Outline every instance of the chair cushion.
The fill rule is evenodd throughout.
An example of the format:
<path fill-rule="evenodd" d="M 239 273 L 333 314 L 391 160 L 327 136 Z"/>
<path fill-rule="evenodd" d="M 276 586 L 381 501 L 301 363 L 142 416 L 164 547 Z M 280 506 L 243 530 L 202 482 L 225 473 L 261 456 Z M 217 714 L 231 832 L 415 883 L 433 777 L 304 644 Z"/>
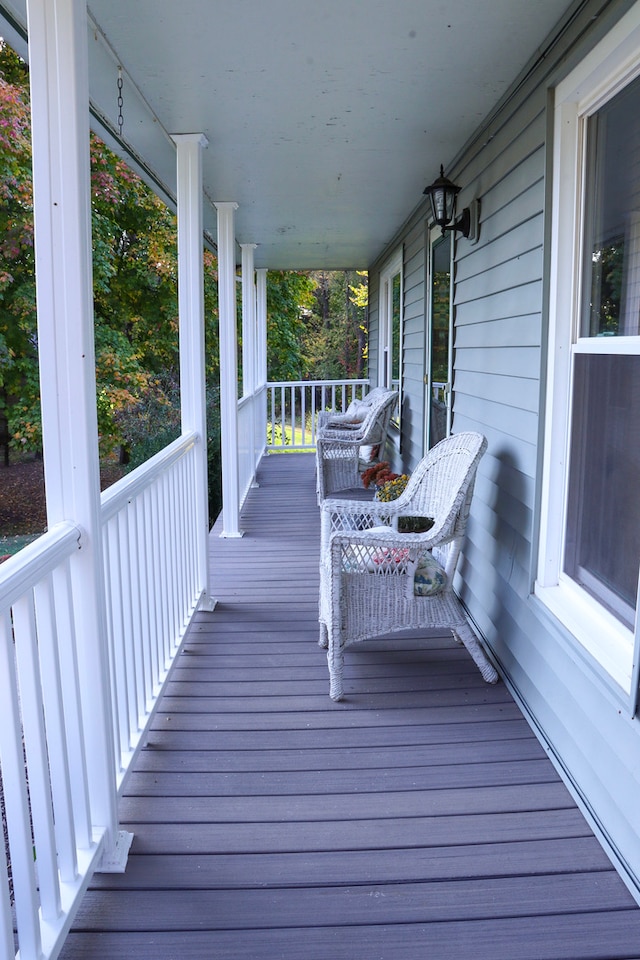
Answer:
<path fill-rule="evenodd" d="M 416 570 L 414 578 L 414 595 L 422 597 L 427 597 L 435 595 L 443 590 L 446 585 L 447 580 L 445 571 L 428 551 L 422 557 Z"/>
<path fill-rule="evenodd" d="M 366 415 L 369 409 L 369 404 L 365 403 L 360 400 L 353 399 L 349 404 L 345 412 L 347 416 L 363 419 Z"/>
<path fill-rule="evenodd" d="M 362 464 L 368 465 L 374 461 L 378 455 L 380 447 L 378 443 L 377 445 L 362 445 L 359 449 L 359 458 Z"/>
<path fill-rule="evenodd" d="M 363 422 L 370 409 L 369 405 L 357 400 L 352 400 L 348 406 L 344 413 L 333 413 L 328 416 L 328 424 L 330 427 L 334 426 L 338 427 L 348 425 L 354 426 Z"/>

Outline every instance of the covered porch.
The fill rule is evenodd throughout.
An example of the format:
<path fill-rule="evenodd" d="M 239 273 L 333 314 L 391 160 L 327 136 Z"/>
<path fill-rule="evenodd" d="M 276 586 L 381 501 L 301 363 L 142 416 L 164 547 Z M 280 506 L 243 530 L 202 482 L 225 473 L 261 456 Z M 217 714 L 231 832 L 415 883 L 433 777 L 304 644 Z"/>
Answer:
<path fill-rule="evenodd" d="M 9 834 L 0 861 L 0 956 L 4 959 L 151 957 L 258 958 L 484 957 L 617 958 L 638 956 L 640 910 L 546 755 L 562 756 L 561 744 L 539 741 L 504 685 L 486 686 L 468 655 L 445 636 L 412 635 L 368 643 L 349 656 L 347 700 L 330 702 L 325 655 L 317 646 L 318 522 L 312 457 L 301 453 L 264 457 L 269 410 L 282 386 L 266 383 L 266 270 L 373 266 L 401 239 L 407 218 L 418 217 L 424 239 L 423 188 L 443 162 L 461 168 L 464 145 L 483 121 L 490 145 L 511 90 L 521 90 L 550 51 L 561 54 L 568 30 L 600 29 L 590 0 L 472 0 L 449 12 L 420 0 L 374 4 L 357 60 L 341 31 L 325 64 L 308 42 L 328 18 L 341 23 L 345 1 L 297 4 L 179 5 L 97 1 L 1 0 L 5 35 L 30 62 L 33 119 L 38 315 L 49 532 L 0 569 L 0 753 Z M 88 145 L 90 123 L 178 213 L 182 436 L 101 498 L 95 398 Z M 219 271 L 223 513 L 209 535 L 206 502 L 202 244 L 216 247 Z M 529 531 L 536 452 L 527 442 L 527 474 L 520 477 L 506 447 L 506 492 L 495 472 L 485 477 L 485 537 L 474 549 L 480 565 L 507 566 L 509 578 L 528 542 L 500 518 L 497 503 Z M 412 241 L 399 257 L 402 297 L 419 330 L 407 329 L 407 346 L 424 345 L 423 247 Z M 524 637 L 504 635 L 522 612 L 510 593 L 495 591 L 496 637 L 514 654 Z M 405 410 L 405 440 L 419 447 L 424 435 L 418 406 Z M 236 289 L 242 263 L 242 383 L 239 379 Z M 536 668 L 563 701 L 562 676 L 543 661 Z M 543 150 L 528 112 L 523 154 Z M 510 244 L 489 233 L 487 204 L 482 236 L 492 255 Z M 407 363 L 403 376 L 424 391 L 424 365 Z M 626 877 L 625 845 L 606 847 Z M 307 412 L 304 391 L 278 408 Z M 501 337 L 512 344 L 508 297 Z M 502 175 L 497 151 L 482 169 Z M 478 279 L 470 310 L 485 295 Z M 493 443 L 502 457 L 505 439 L 493 432 Z M 459 51 L 475 50 L 461 71 Z M 492 359 L 496 340 L 481 346 Z M 346 6 L 356 20 L 362 4 Z M 527 410 L 527 432 L 538 416 Z M 485 576 L 473 586 L 486 595 Z"/>
<path fill-rule="evenodd" d="M 60 955 L 65 960 L 273 957 L 350 960 L 448 958 L 618 958 L 635 956 L 640 938 L 640 912 L 503 683 L 486 685 L 467 652 L 449 637 L 409 633 L 360 645 L 347 656 L 347 698 L 338 705 L 329 700 L 326 656 L 317 644 L 319 522 L 312 455 L 297 453 L 264 457 L 241 515 L 243 538 L 220 538 L 221 520 L 209 538 L 215 611 L 196 613 L 122 791 L 118 817 L 134 837 L 125 874 L 95 875 Z"/>

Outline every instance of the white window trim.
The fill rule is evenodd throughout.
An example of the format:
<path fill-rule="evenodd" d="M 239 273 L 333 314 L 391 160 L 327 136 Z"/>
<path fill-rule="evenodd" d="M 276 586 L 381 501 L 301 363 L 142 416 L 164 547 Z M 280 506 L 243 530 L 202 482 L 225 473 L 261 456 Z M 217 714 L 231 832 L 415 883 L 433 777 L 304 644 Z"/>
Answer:
<path fill-rule="evenodd" d="M 549 338 L 546 409 L 548 426 L 544 442 L 539 564 L 534 592 L 624 691 L 632 695 L 634 632 L 628 629 L 562 572 L 569 449 L 572 355 L 577 352 L 640 353 L 640 337 L 620 337 L 603 343 L 579 338 L 581 253 L 582 189 L 585 119 L 640 74 L 640 4 L 636 4 L 556 89 L 554 131 Z"/>
<path fill-rule="evenodd" d="M 381 269 L 379 280 L 379 340 L 378 381 L 380 385 L 387 384 L 393 386 L 391 382 L 392 361 L 389 352 L 391 337 L 392 301 L 392 282 L 395 275 L 400 274 L 400 295 L 399 382 L 398 386 L 399 398 L 397 410 L 393 420 L 399 425 L 402 396 L 403 348 L 403 330 L 404 312 L 403 308 L 404 290 L 403 261 L 403 250 L 401 246 Z"/>

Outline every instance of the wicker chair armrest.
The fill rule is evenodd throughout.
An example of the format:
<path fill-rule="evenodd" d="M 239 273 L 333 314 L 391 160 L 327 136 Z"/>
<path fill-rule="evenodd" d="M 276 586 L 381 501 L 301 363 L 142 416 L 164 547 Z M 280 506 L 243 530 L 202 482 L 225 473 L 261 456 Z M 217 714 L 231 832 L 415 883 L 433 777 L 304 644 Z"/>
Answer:
<path fill-rule="evenodd" d="M 420 533 L 404 533 L 397 530 L 398 517 L 417 516 L 397 506 L 399 500 L 389 502 L 341 500 L 324 500 L 321 515 L 321 555 L 326 556 L 335 541 L 356 546 L 371 545 L 375 547 L 406 548 L 417 555 L 448 544 L 461 535 L 457 525 L 457 515 L 450 512 L 443 516 L 433 518 L 433 524 L 427 531 Z M 388 526 L 388 533 L 370 531 L 381 526 Z"/>
<path fill-rule="evenodd" d="M 348 442 L 358 438 L 362 435 L 362 423 L 349 426 L 341 427 L 340 428 L 328 426 L 321 429 L 317 436 L 318 439 L 327 440 L 344 440 Z"/>
<path fill-rule="evenodd" d="M 376 532 L 369 532 L 365 530 L 348 532 L 337 531 L 331 534 L 330 540 L 331 550 L 355 546 L 365 546 L 373 549 L 384 548 L 407 550 L 409 558 L 413 560 L 436 547 L 442 546 L 451 541 L 452 537 L 450 533 L 443 535 L 432 535 L 431 531 L 419 534 L 409 534 L 399 533 L 390 526 L 388 534 L 376 528 Z"/>
<path fill-rule="evenodd" d="M 321 557 L 328 549 L 331 535 L 335 532 L 343 532 L 350 533 L 357 530 L 367 529 L 387 522 L 385 516 L 376 509 L 382 505 L 373 501 L 362 501 L 327 499 L 322 502 L 320 515 L 321 525 Z"/>
<path fill-rule="evenodd" d="M 332 449 L 332 447 L 337 450 L 343 447 L 359 447 L 362 443 L 359 434 L 351 435 L 341 433 L 331 434 L 323 433 L 316 441 L 316 446 L 318 450 Z"/>
<path fill-rule="evenodd" d="M 392 526 L 396 519 L 400 517 L 411 516 L 415 517 L 430 516 L 433 521 L 432 527 L 426 533 L 437 535 L 446 524 L 449 514 L 440 517 L 412 507 L 411 500 L 402 495 L 396 499 L 391 501 L 340 499 L 327 498 L 322 505 L 323 514 L 331 517 L 333 529 L 350 529 L 363 530 L 379 524 L 387 524 Z M 356 518 L 364 520 L 354 527 L 351 522 Z M 420 535 L 424 534 L 416 534 L 402 533 L 402 537 Z"/>

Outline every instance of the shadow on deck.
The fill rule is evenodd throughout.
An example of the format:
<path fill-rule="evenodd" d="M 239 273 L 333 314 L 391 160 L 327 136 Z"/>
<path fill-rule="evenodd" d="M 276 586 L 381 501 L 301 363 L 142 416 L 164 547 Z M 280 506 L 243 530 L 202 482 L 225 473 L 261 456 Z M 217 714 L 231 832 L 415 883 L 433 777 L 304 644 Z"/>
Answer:
<path fill-rule="evenodd" d="M 504 685 L 486 686 L 466 651 L 447 637 L 414 633 L 363 644 L 347 656 L 346 699 L 338 705 L 329 700 L 325 653 L 317 646 L 318 522 L 312 456 L 302 454 L 267 457 L 242 516 L 243 539 L 221 541 L 214 527 L 211 542 L 215 611 L 196 615 L 121 800 L 121 824 L 135 834 L 126 874 L 95 877 L 62 953 L 62 960 L 272 960 L 438 960 L 473 957 L 477 960 L 624 958 L 640 956 L 640 910 L 613 868 Z"/>

